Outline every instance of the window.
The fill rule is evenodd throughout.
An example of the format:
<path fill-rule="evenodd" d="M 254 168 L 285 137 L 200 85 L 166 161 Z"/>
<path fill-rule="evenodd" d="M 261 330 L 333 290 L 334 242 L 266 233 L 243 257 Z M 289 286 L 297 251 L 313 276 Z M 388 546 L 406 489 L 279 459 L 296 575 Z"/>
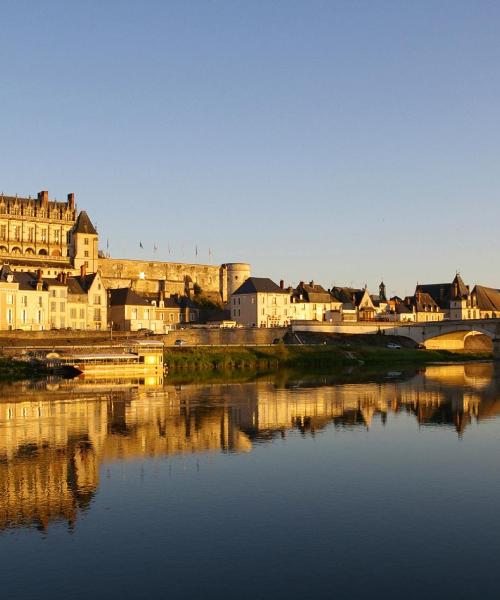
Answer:
<path fill-rule="evenodd" d="M 40 233 L 41 240 L 42 242 L 46 242 L 47 240 L 47 229 L 43 228 Z"/>
<path fill-rule="evenodd" d="M 59 244 L 60 242 L 60 230 L 55 230 L 54 233 L 54 239 L 55 243 Z"/>
<path fill-rule="evenodd" d="M 101 321 L 101 310 L 100 308 L 96 308 L 95 310 L 94 308 L 94 321 Z"/>
<path fill-rule="evenodd" d="M 8 309 L 7 312 L 7 323 L 10 325 L 14 324 L 13 323 L 13 313 L 12 309 Z"/>
<path fill-rule="evenodd" d="M 0 228 L 0 238 L 3 240 L 7 240 L 7 226 L 5 225 L 1 225 Z"/>
<path fill-rule="evenodd" d="M 89 257 L 89 253 L 86 249 L 84 252 L 84 256 L 88 258 Z"/>
<path fill-rule="evenodd" d="M 55 312 L 56 310 L 56 302 L 51 302 L 51 312 Z"/>
<path fill-rule="evenodd" d="M 21 322 L 22 324 L 26 324 L 27 320 L 27 313 L 26 309 L 23 309 L 21 312 Z"/>
<path fill-rule="evenodd" d="M 52 289 L 50 293 L 51 297 L 53 297 L 53 298 L 57 297 L 57 290 L 53 289 Z"/>
<path fill-rule="evenodd" d="M 65 307 L 66 309 L 65 302 L 61 302 L 60 305 L 60 310 L 61 312 L 65 312 Z"/>
<path fill-rule="evenodd" d="M 21 299 L 21 304 L 25 306 L 27 305 L 27 298 L 28 300 L 27 296 L 22 296 Z"/>
<path fill-rule="evenodd" d="M 20 241 L 21 239 L 21 226 L 17 225 L 15 225 L 14 228 L 14 238 L 16 241 Z"/>
<path fill-rule="evenodd" d="M 30 242 L 34 242 L 34 227 L 30 227 L 28 230 L 28 241 Z"/>
<path fill-rule="evenodd" d="M 92 302 L 96 305 L 100 305 L 101 303 L 101 296 L 97 294 L 95 295 L 94 296 L 94 302 Z"/>
<path fill-rule="evenodd" d="M 149 309 L 145 309 L 144 312 L 144 319 L 148 320 L 149 318 Z"/>
<path fill-rule="evenodd" d="M 135 320 L 136 318 L 137 320 L 137 309 L 135 308 L 134 307 L 131 311 L 131 318 Z"/>
<path fill-rule="evenodd" d="M 80 308 L 80 319 L 85 319 L 85 310 L 84 308 Z"/>
<path fill-rule="evenodd" d="M 87 269 L 89 265 L 88 261 L 85 261 L 84 264 Z"/>
<path fill-rule="evenodd" d="M 14 302 L 14 296 L 12 294 L 8 294 L 6 298 L 6 302 L 8 305 L 12 305 Z"/>
<path fill-rule="evenodd" d="M 77 309 L 75 308 L 71 308 L 70 311 L 70 318 L 72 319 L 76 319 L 77 317 Z"/>
<path fill-rule="evenodd" d="M 41 307 L 43 306 L 43 298 L 44 297 L 40 296 L 38 298 L 38 306 Z"/>
<path fill-rule="evenodd" d="M 89 238 L 84 238 L 84 245 L 89 245 Z"/>

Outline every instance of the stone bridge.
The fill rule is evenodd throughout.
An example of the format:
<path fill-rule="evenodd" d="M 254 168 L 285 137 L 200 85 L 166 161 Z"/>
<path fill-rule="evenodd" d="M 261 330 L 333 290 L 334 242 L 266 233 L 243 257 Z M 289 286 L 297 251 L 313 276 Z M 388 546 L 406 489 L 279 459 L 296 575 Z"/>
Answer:
<path fill-rule="evenodd" d="M 374 334 L 383 332 L 389 335 L 401 336 L 412 339 L 416 343 L 425 345 L 426 348 L 435 349 L 462 350 L 468 348 L 490 350 L 491 346 L 487 339 L 491 340 L 494 356 L 500 359 L 500 319 L 472 319 L 468 320 L 448 320 L 433 322 L 411 323 L 381 322 L 330 323 L 310 321 L 293 321 L 291 327 L 293 332 L 305 332 L 355 334 Z M 471 343 L 473 339 L 475 343 Z"/>

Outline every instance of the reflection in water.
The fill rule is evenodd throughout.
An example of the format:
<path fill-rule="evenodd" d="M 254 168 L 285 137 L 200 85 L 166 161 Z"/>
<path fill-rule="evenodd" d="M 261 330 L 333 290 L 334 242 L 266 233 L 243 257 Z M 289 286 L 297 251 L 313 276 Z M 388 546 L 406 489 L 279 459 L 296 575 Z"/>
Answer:
<path fill-rule="evenodd" d="M 271 380 L 254 383 L 171 386 L 130 385 L 119 382 L 83 382 L 67 381 L 3 385 L 0 406 L 0 529 L 16 526 L 36 526 L 45 531 L 50 521 L 65 520 L 72 528 L 78 513 L 88 507 L 99 485 L 99 466 L 117 460 L 205 452 L 250 452 L 254 445 L 295 430 L 305 435 L 313 435 L 331 425 L 335 428 L 369 428 L 376 417 L 384 424 L 392 413 L 403 412 L 414 415 L 419 424 L 454 427 L 460 436 L 471 422 L 493 417 L 500 413 L 500 400 L 492 363 L 430 367 L 406 381 L 337 385 L 327 382 L 313 384 L 297 381 L 278 386 Z"/>

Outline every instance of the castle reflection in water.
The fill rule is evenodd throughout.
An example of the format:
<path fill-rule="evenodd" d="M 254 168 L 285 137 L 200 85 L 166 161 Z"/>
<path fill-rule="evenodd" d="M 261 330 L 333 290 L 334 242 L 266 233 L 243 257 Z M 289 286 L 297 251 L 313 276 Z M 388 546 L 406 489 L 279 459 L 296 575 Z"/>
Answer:
<path fill-rule="evenodd" d="M 250 452 L 254 445 L 294 431 L 310 436 L 329 426 L 337 428 L 369 428 L 375 418 L 385 423 L 392 413 L 404 412 L 415 416 L 418 424 L 453 427 L 461 436 L 468 425 L 500 414 L 500 394 L 493 364 L 475 364 L 431 367 L 405 381 L 387 380 L 375 383 L 345 384 L 293 382 L 266 380 L 250 383 L 191 385 L 123 385 L 118 382 L 85 383 L 69 381 L 11 384 L 2 386 L 0 406 L 0 531 L 10 527 L 33 526 L 45 530 L 51 522 L 65 520 L 72 528 L 80 511 L 88 507 L 99 485 L 100 467 L 117 460 L 209 452 Z"/>

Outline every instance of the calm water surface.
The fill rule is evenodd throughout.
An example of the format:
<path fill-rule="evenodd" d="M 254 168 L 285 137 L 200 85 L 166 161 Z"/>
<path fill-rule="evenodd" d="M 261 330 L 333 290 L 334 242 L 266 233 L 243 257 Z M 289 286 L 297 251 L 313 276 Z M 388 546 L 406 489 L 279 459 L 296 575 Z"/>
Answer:
<path fill-rule="evenodd" d="M 406 379 L 393 372 L 375 382 L 335 383 L 328 378 L 259 381 L 255 383 L 196 385 L 123 385 L 118 382 L 51 382 L 4 385 L 0 388 L 0 544 L 1 599 L 51 598 L 243 598 L 500 598 L 500 575 L 497 565 L 500 549 L 500 376 L 492 364 L 431 367 Z"/>

